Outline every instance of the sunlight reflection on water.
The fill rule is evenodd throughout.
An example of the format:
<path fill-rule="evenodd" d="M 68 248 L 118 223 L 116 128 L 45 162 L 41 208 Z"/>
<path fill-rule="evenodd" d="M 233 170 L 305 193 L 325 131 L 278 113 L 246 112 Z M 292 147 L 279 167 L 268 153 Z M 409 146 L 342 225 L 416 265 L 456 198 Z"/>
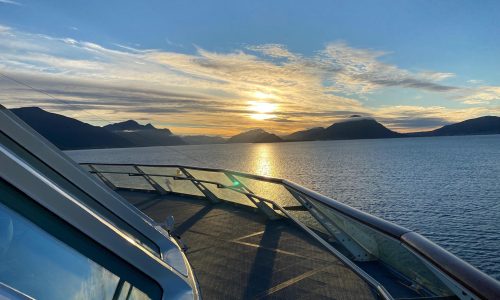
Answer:
<path fill-rule="evenodd" d="M 249 173 L 272 177 L 276 177 L 278 175 L 274 172 L 275 168 L 274 165 L 275 161 L 274 157 L 276 157 L 274 152 L 276 148 L 269 144 L 258 144 L 254 147 L 252 147 L 252 152 L 249 154 L 254 157 L 254 161 L 252 164 L 252 169 Z"/>

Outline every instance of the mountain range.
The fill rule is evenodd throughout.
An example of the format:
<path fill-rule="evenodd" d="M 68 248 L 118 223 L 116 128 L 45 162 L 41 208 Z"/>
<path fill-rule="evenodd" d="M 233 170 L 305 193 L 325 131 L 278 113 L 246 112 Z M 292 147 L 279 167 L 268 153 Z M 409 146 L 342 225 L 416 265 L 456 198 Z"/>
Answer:
<path fill-rule="evenodd" d="M 409 136 L 445 136 L 468 135 L 481 135 L 496 134 L 500 134 L 500 117 L 492 116 L 485 116 L 483 117 L 466 120 L 458 123 L 447 125 L 432 131 L 411 133 L 407 134 Z"/>
<path fill-rule="evenodd" d="M 254 129 L 236 135 L 228 139 L 226 143 L 267 143 L 282 142 L 283 140 L 278 136 L 274 134 L 266 132 L 262 129 Z"/>
<path fill-rule="evenodd" d="M 151 124 L 141 125 L 136 121 L 132 120 L 106 125 L 102 127 L 92 125 L 59 114 L 51 113 L 37 107 L 24 107 L 10 110 L 42 135 L 61 149 L 65 150 L 74 149 L 109 148 L 161 146 L 196 144 L 249 143 L 268 143 L 294 141 L 332 140 L 393 138 L 464 135 L 495 134 L 500 134 L 500 117 L 492 116 L 486 116 L 444 126 L 435 130 L 425 132 L 399 133 L 389 129 L 372 118 L 367 118 L 355 115 L 343 121 L 337 122 L 326 128 L 317 127 L 292 133 L 281 137 L 261 129 L 253 129 L 236 135 L 227 139 L 217 136 L 196 135 L 192 136 L 182 136 L 176 135 L 166 128 L 156 128 Z"/>
<path fill-rule="evenodd" d="M 112 124 L 104 126 L 103 129 L 107 130 L 131 142 L 138 147 L 155 146 L 183 145 L 188 144 L 180 137 L 175 135 L 168 129 L 158 129 L 149 123 L 145 125 L 140 125 L 137 121 L 131 120 Z"/>
<path fill-rule="evenodd" d="M 285 140 L 292 141 L 332 140 L 361 139 L 395 138 L 400 137 L 404 135 L 391 130 L 379 123 L 375 119 L 369 118 L 365 118 L 357 116 L 352 116 L 352 117 L 340 122 L 335 123 L 326 128 L 318 127 L 307 130 L 296 132 L 284 137 Z"/>
<path fill-rule="evenodd" d="M 39 133 L 61 149 L 65 150 L 70 149 L 97 148 L 109 148 L 114 147 L 118 148 L 135 146 L 132 142 L 109 131 L 103 128 L 85 123 L 75 119 L 48 112 L 37 107 L 25 107 L 10 110 Z"/>

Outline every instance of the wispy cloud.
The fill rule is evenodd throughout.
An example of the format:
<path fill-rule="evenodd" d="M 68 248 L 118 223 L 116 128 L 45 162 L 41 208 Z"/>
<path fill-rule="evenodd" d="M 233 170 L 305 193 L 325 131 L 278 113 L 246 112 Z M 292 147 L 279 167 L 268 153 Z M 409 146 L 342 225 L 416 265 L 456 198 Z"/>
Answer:
<path fill-rule="evenodd" d="M 92 121 L 99 122 L 84 114 L 86 110 L 113 121 L 129 118 L 148 118 L 157 124 L 173 127 L 177 133 L 195 133 L 200 129 L 203 133 L 228 135 L 250 127 L 261 127 L 280 133 L 327 124 L 355 113 L 379 117 L 395 128 L 402 129 L 426 124 L 431 127 L 459 116 L 470 117 L 483 112 L 472 106 L 460 110 L 443 107 L 397 106 L 385 107 L 364 102 L 360 97 L 388 88 L 406 89 L 429 92 L 456 98 L 458 92 L 462 101 L 485 100 L 492 91 L 483 88 L 484 95 L 475 90 L 461 88 L 442 83 L 455 75 L 448 72 L 414 72 L 383 62 L 380 58 L 388 53 L 366 49 L 353 48 L 344 43 L 332 43 L 313 55 L 305 56 L 291 51 L 280 44 L 253 45 L 237 50 L 219 53 L 197 48 L 195 54 L 189 54 L 153 49 L 141 49 L 120 45 L 108 47 L 89 42 L 29 33 L 0 26 L 0 66 L 1 70 L 55 96 L 62 101 L 57 101 L 4 80 L 0 81 L 0 94 L 7 106 L 38 105 Z M 259 122 L 252 118 L 251 101 L 271 101 L 277 108 L 272 117 Z M 428 122 L 410 121 L 419 118 Z"/>
<path fill-rule="evenodd" d="M 481 84 L 484 82 L 481 80 L 476 79 L 473 79 L 466 81 L 471 84 L 478 85 L 476 84 Z"/>
<path fill-rule="evenodd" d="M 475 89 L 471 89 L 461 98 L 463 103 L 472 105 L 479 104 L 487 104 L 496 101 L 500 102 L 500 86 L 481 86 Z"/>
<path fill-rule="evenodd" d="M 381 62 L 379 58 L 387 54 L 383 52 L 364 49 L 358 49 L 350 47 L 344 43 L 331 43 L 324 50 L 320 52 L 320 61 L 325 64 L 330 65 L 334 69 L 338 69 L 338 72 L 333 72 L 331 80 L 332 86 L 343 91 L 354 93 L 367 93 L 385 87 L 397 87 L 419 89 L 437 92 L 445 92 L 457 89 L 456 87 L 441 84 L 438 82 L 455 75 L 451 73 L 433 72 L 428 71 L 419 73 L 414 73 L 397 67 L 397 66 Z"/>
<path fill-rule="evenodd" d="M 455 122 L 459 122 L 472 117 L 476 117 L 486 115 L 492 113 L 489 109 L 484 107 L 462 108 L 449 108 L 441 106 L 405 106 L 397 105 L 395 106 L 386 106 L 373 110 L 373 116 L 374 116 L 383 123 L 395 130 L 403 132 L 426 130 Z"/>
<path fill-rule="evenodd" d="M 165 39 L 165 40 L 168 45 L 176 47 L 184 48 L 184 45 L 180 44 L 181 43 L 176 43 L 172 41 L 168 38 Z"/>
<path fill-rule="evenodd" d="M 0 0 L 0 4 L 6 4 L 17 5 L 19 6 L 23 4 L 20 3 L 15 1 L 9 0 Z"/>

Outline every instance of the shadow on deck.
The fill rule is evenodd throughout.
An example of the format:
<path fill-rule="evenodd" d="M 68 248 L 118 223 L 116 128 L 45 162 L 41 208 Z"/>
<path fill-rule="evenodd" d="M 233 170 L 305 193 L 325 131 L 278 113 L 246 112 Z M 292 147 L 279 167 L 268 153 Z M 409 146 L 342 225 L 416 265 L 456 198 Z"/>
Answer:
<path fill-rule="evenodd" d="M 377 298 L 366 283 L 323 247 L 294 224 L 286 219 L 271 221 L 262 215 L 249 209 L 224 203 L 212 204 L 205 200 L 173 195 L 160 196 L 143 192 L 119 191 L 121 195 L 156 221 L 163 221 L 168 215 L 173 215 L 176 221 L 176 231 L 188 247 L 187 254 L 199 282 L 203 299 L 372 299 Z"/>

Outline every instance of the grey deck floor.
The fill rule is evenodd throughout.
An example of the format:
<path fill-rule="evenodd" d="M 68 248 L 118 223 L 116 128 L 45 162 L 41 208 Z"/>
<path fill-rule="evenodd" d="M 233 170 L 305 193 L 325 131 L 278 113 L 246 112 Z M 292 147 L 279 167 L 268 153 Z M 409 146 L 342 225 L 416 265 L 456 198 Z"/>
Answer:
<path fill-rule="evenodd" d="M 176 221 L 176 231 L 188 247 L 187 254 L 199 282 L 203 299 L 374 299 L 375 297 L 370 287 L 354 273 L 298 227 L 285 219 L 281 220 L 271 221 L 260 214 L 240 207 L 222 203 L 215 205 L 201 199 L 169 195 L 165 196 L 140 192 L 120 191 L 121 195 L 156 221 L 163 221 L 169 215 L 173 215 Z"/>

